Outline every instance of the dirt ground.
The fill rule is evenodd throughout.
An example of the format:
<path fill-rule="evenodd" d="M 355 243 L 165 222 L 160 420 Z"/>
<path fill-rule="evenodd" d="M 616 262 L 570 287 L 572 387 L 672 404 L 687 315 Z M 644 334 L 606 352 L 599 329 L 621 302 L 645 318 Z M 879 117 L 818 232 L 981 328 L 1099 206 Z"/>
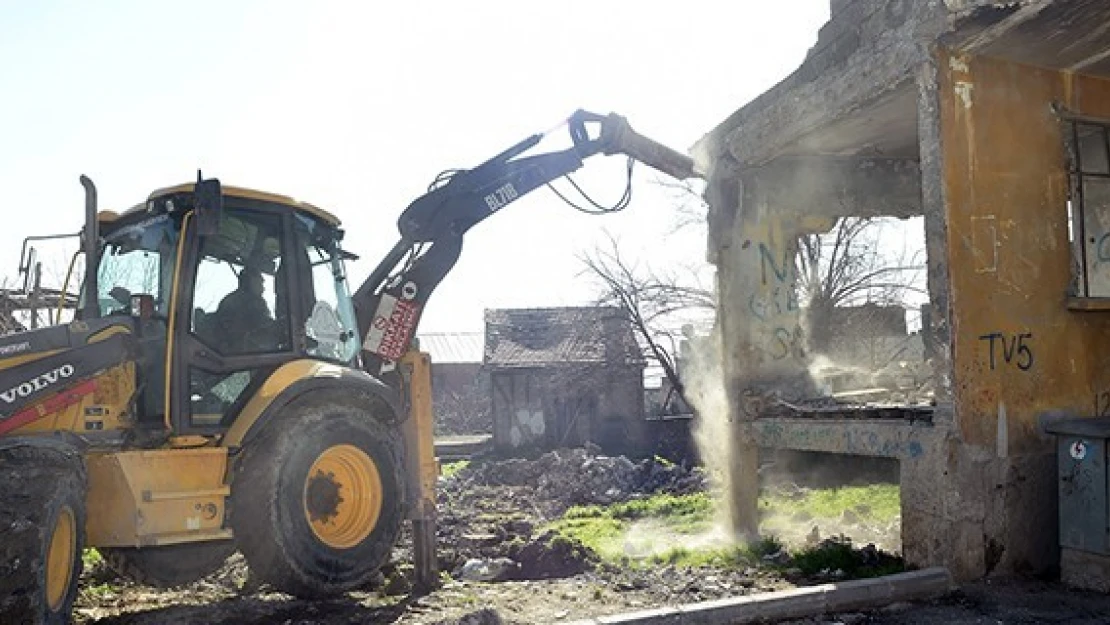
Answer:
<path fill-rule="evenodd" d="M 554 451 L 535 459 L 478 462 L 441 481 L 439 496 L 439 567 L 452 576 L 439 588 L 421 597 L 411 594 L 410 544 L 406 536 L 395 549 L 393 562 L 370 588 L 326 603 L 302 601 L 247 582 L 247 568 L 241 556 L 235 554 L 218 573 L 184 588 L 164 590 L 140 586 L 120 578 L 101 564 L 85 572 L 75 613 L 77 622 L 86 625 L 268 625 L 396 623 L 401 624 L 437 624 L 552 623 L 789 588 L 793 586 L 832 581 L 827 577 L 809 577 L 775 566 L 685 569 L 672 566 L 624 567 L 599 563 L 589 550 L 544 536 L 543 524 L 562 515 L 572 505 L 616 503 L 658 492 L 681 494 L 707 488 L 704 474 L 671 464 L 604 457 L 589 449 Z M 979 585 L 938 602 L 920 606 L 896 606 L 870 614 L 837 615 L 798 623 L 1101 623 L 1110 623 L 1110 598 L 1068 592 L 1050 585 Z"/>
<path fill-rule="evenodd" d="M 650 607 L 692 600 L 699 593 L 667 585 L 680 590 L 668 601 L 658 592 L 606 584 L 600 577 L 584 576 L 578 579 L 535 582 L 453 583 L 425 598 L 402 598 L 383 602 L 375 593 L 354 593 L 345 600 L 310 603 L 266 593 L 245 597 L 196 589 L 160 593 L 131 588 L 103 601 L 98 608 L 82 608 L 83 621 L 100 625 L 233 625 L 280 625 L 367 624 L 371 623 L 489 625 L 515 623 L 555 623 L 593 616 L 640 610 Z M 836 614 L 811 619 L 788 621 L 791 625 L 871 624 L 876 625 L 1034 624 L 1051 623 L 1089 625 L 1110 623 L 1110 596 L 1069 590 L 1054 584 L 1014 581 L 1003 583 L 969 585 L 951 595 L 932 602 L 895 604 L 865 613 Z M 781 586 L 774 579 L 722 593 L 729 596 L 772 590 Z M 686 578 L 688 583 L 698 584 L 699 580 Z M 703 578 L 700 583 L 714 583 Z"/>
<path fill-rule="evenodd" d="M 1020 625 L 1049 624 L 1090 625 L 1110 623 L 1110 595 L 1066 589 L 1059 584 L 1022 580 L 1006 580 L 968 584 L 952 594 L 934 601 L 917 603 L 899 603 L 866 613 L 843 614 L 810 619 L 787 621 L 788 625 L 830 625 L 834 623 L 881 625 L 910 625 L 989 624 Z"/>
<path fill-rule="evenodd" d="M 580 619 L 667 604 L 699 601 L 791 587 L 795 583 L 772 571 L 754 567 L 743 570 L 678 568 L 671 566 L 636 569 L 604 565 L 579 545 L 551 541 L 540 529 L 545 522 L 558 518 L 573 505 L 608 504 L 658 492 L 680 494 L 701 491 L 707 486 L 704 475 L 681 466 L 649 460 L 637 462 L 598 455 L 596 450 L 575 449 L 552 452 L 531 460 L 519 459 L 474 463 L 456 475 L 441 480 L 439 491 L 438 548 L 440 569 L 453 577 L 427 596 L 411 597 L 410 542 L 403 536 L 390 565 L 372 588 L 331 602 L 305 602 L 263 588 L 245 588 L 247 565 L 237 553 L 220 572 L 185 588 L 163 590 L 135 585 L 99 564 L 85 573 L 76 611 L 77 622 L 92 625 L 152 625 L 286 623 L 530 623 Z"/>

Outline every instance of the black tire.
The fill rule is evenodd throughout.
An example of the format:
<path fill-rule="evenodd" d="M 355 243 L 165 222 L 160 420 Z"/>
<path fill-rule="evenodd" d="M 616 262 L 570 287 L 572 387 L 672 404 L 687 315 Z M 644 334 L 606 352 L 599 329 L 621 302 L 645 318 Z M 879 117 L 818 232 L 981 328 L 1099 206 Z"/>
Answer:
<path fill-rule="evenodd" d="M 236 549 L 234 540 L 217 541 L 142 548 L 99 548 L 100 552 L 109 568 L 116 573 L 137 583 L 158 588 L 173 588 L 197 581 L 219 570 Z"/>
<path fill-rule="evenodd" d="M 365 585 L 388 559 L 400 533 L 404 512 L 404 492 L 402 448 L 398 427 L 381 421 L 371 410 L 386 410 L 381 406 L 356 406 L 351 403 L 317 397 L 302 399 L 285 408 L 281 416 L 266 425 L 267 430 L 245 449 L 232 485 L 231 521 L 239 548 L 257 578 L 279 590 L 303 598 L 331 597 Z M 320 487 L 330 493 L 332 509 L 380 496 L 376 523 L 366 522 L 367 535 L 349 545 L 336 546 L 322 541 L 309 519 L 311 510 L 327 509 L 321 504 Z M 381 485 L 380 491 L 362 485 L 359 492 L 325 479 L 309 481 L 309 471 L 325 451 L 334 450 L 337 446 L 354 447 L 372 461 Z M 327 510 L 316 515 L 317 522 L 328 522 Z M 372 519 L 369 514 L 358 518 Z"/>
<path fill-rule="evenodd" d="M 86 477 L 83 462 L 78 453 L 32 447 L 16 447 L 0 451 L 0 623 L 25 625 L 61 625 L 69 622 L 81 571 L 84 542 Z M 67 526 L 70 539 L 60 542 L 53 584 L 48 584 L 51 545 L 56 528 Z M 71 547 L 72 553 L 65 557 Z"/>

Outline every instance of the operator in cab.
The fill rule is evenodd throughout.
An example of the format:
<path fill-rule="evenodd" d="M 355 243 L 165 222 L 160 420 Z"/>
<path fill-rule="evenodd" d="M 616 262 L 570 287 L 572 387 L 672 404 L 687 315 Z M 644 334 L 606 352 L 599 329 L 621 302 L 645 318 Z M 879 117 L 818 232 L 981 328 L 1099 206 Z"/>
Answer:
<path fill-rule="evenodd" d="M 260 330 L 273 328 L 274 319 L 263 296 L 264 286 L 262 274 L 257 268 L 246 265 L 238 275 L 238 287 L 224 298 L 219 305 L 215 314 L 218 324 L 214 329 L 220 345 L 232 353 L 242 353 L 262 350 L 273 346 L 256 344 L 259 338 L 265 337 L 270 338 L 272 333 Z"/>

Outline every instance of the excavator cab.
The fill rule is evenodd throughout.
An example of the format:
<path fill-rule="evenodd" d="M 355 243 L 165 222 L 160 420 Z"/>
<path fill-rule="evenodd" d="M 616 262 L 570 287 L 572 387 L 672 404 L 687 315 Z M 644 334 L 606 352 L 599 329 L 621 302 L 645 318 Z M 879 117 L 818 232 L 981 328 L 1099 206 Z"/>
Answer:
<path fill-rule="evenodd" d="M 133 317 L 142 349 L 139 424 L 165 429 L 175 435 L 217 435 L 227 431 L 247 402 L 276 369 L 299 358 L 356 366 L 359 339 L 343 261 L 352 256 L 342 251 L 340 222 L 329 213 L 286 197 L 224 186 L 218 208 L 204 208 L 195 185 L 182 185 L 153 193 L 145 204 L 119 215 L 101 212 L 98 218 L 103 246 L 98 255 L 96 313 L 104 318 L 119 315 Z"/>

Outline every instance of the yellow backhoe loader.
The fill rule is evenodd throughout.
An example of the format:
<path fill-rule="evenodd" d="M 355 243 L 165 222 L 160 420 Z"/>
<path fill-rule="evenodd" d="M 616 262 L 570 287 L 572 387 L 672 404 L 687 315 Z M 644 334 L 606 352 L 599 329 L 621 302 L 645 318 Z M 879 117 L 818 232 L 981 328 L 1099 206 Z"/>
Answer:
<path fill-rule="evenodd" d="M 86 268 L 71 321 L 0 337 L 0 623 L 68 623 L 85 547 L 96 547 L 116 571 L 148 585 L 175 587 L 214 572 L 236 549 L 244 555 L 254 576 L 278 589 L 303 598 L 332 596 L 366 584 L 389 556 L 405 520 L 412 520 L 419 582 L 433 583 L 436 458 L 433 451 L 429 358 L 414 348 L 415 331 L 428 296 L 455 264 L 466 230 L 529 192 L 575 171 L 594 154 L 622 154 L 646 164 L 679 178 L 695 177 L 691 160 L 634 132 L 622 117 L 577 111 L 565 121 L 573 145 L 561 151 L 528 155 L 544 136 L 537 133 L 475 168 L 445 172 L 400 215 L 400 241 L 353 293 L 347 287 L 341 221 L 322 209 L 284 196 L 221 185 L 211 178 L 153 192 L 146 201 L 124 212 L 99 211 L 94 183 L 84 176 L 86 216 L 79 248 Z"/>

